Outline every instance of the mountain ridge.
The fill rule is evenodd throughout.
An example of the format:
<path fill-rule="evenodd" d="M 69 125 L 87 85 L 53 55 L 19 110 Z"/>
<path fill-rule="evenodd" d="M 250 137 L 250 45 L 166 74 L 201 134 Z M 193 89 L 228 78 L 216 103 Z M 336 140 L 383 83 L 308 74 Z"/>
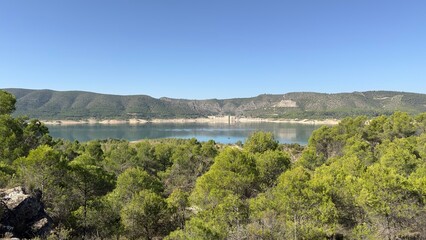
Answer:
<path fill-rule="evenodd" d="M 360 115 L 375 116 L 383 114 L 391 114 L 396 111 L 404 111 L 414 114 L 426 111 L 426 94 L 390 91 L 374 91 L 343 93 L 291 92 L 283 94 L 262 94 L 255 97 L 242 98 L 197 100 L 168 98 L 170 97 L 154 98 L 147 95 L 119 95 L 96 93 L 84 91 L 57 91 L 48 89 L 38 90 L 15 88 L 6 88 L 5 90 L 16 96 L 17 101 L 14 115 L 18 116 L 25 115 L 32 118 L 47 119 L 68 119 L 77 120 L 90 118 L 103 119 L 130 119 L 134 118 L 145 119 L 161 118 L 165 119 L 174 118 L 192 118 L 212 116 L 224 116 L 229 115 L 243 117 L 274 118 L 309 119 L 342 118 L 349 116 Z"/>

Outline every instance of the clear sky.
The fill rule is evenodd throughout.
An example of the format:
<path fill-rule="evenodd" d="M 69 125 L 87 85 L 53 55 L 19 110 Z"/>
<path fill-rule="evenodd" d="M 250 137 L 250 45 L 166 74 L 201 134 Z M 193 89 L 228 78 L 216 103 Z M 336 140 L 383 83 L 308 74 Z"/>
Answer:
<path fill-rule="evenodd" d="M 36 89 L 81 90 L 115 94 L 146 94 L 155 97 L 168 97 L 197 99 L 243 97 L 249 97 L 265 93 L 282 93 L 298 91 L 310 91 L 331 93 L 371 90 L 391 90 L 426 93 L 426 0 L 256 0 L 113 0 L 0 0 L 0 88 L 18 87 Z"/>

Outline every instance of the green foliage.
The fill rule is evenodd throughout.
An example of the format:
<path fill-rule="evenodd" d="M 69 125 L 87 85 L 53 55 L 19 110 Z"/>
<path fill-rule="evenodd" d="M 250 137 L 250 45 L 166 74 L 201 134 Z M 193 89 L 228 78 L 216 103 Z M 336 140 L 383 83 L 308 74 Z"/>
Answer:
<path fill-rule="evenodd" d="M 0 115 L 0 161 L 10 163 L 20 157 L 25 155 L 25 148 L 23 144 L 24 142 L 22 123 L 19 119 L 15 119 L 8 115 Z"/>
<path fill-rule="evenodd" d="M 149 190 L 144 190 L 137 193 L 127 205 L 123 209 L 121 213 L 122 220 L 126 234 L 131 239 L 152 239 L 155 237 L 163 235 L 163 232 L 166 227 L 167 205 L 163 198 L 157 194 Z"/>
<path fill-rule="evenodd" d="M 159 171 L 163 169 L 163 168 L 160 163 L 156 160 L 154 155 L 155 147 L 148 141 L 141 141 L 135 145 L 139 165 L 149 173 L 151 174 L 155 174 Z"/>
<path fill-rule="evenodd" d="M 17 173 L 16 179 L 14 179 L 15 184 L 20 184 L 30 191 L 42 191 L 42 199 L 46 208 L 54 220 L 61 222 L 73 207 L 66 192 L 70 192 L 67 175 L 68 168 L 66 162 L 62 161 L 60 152 L 47 145 L 43 145 L 33 150 L 31 150 L 27 157 L 20 158 L 13 163 Z"/>
<path fill-rule="evenodd" d="M 273 203 L 274 197 L 271 192 L 266 192 L 258 195 L 254 198 L 250 199 L 249 203 L 250 217 L 249 222 L 246 227 L 246 233 L 249 239 L 285 239 L 286 235 L 286 228 L 284 218 L 279 212 L 276 205 Z"/>
<path fill-rule="evenodd" d="M 421 134 L 426 132 L 426 112 L 420 114 L 415 117 L 416 125 L 415 123 L 416 127 L 418 133 Z"/>
<path fill-rule="evenodd" d="M 117 183 L 116 187 L 112 193 L 111 193 L 113 197 L 115 197 L 114 201 L 118 204 L 123 205 L 130 201 L 133 196 L 137 193 L 143 190 L 150 190 L 158 194 L 160 194 L 163 190 L 163 186 L 161 182 L 157 179 L 149 174 L 145 171 L 139 168 L 129 168 L 118 176 Z"/>
<path fill-rule="evenodd" d="M 82 236 L 86 237 L 88 229 L 88 219 L 87 214 L 90 202 L 95 200 L 99 197 L 103 196 L 109 192 L 114 188 L 114 180 L 113 176 L 100 167 L 92 165 L 85 164 L 74 160 L 74 161 L 70 163 L 70 170 L 69 174 L 71 179 L 71 187 L 74 198 L 74 201 L 81 207 L 74 212 L 74 216 L 76 219 L 78 228 L 82 228 Z"/>
<path fill-rule="evenodd" d="M 175 189 L 166 200 L 169 210 L 171 214 L 171 222 L 174 226 L 173 229 L 175 229 L 180 228 L 180 229 L 184 228 L 185 222 L 190 217 L 191 213 L 187 208 L 189 207 L 189 194 L 179 189 Z"/>
<path fill-rule="evenodd" d="M 18 158 L 27 155 L 31 149 L 34 149 L 40 145 L 51 144 L 51 138 L 48 134 L 48 130 L 39 120 L 31 120 L 29 121 L 25 118 L 14 118 L 10 115 L 15 109 L 16 100 L 14 96 L 7 92 L 0 90 L 0 161 L 11 163 Z"/>
<path fill-rule="evenodd" d="M 414 118 L 404 113 L 397 113 L 389 117 L 382 116 L 368 121 L 363 117 L 343 120 L 339 125 L 332 127 L 322 127 L 313 134 L 300 159 L 296 161 L 292 169 L 286 171 L 279 177 L 278 185 L 250 200 L 250 220 L 245 226 L 242 236 L 249 238 L 276 239 L 326 239 L 345 237 L 352 239 L 420 239 L 426 234 L 424 227 L 426 220 L 423 216 L 425 209 L 425 179 L 424 162 L 426 137 L 421 129 L 421 117 Z"/>
<path fill-rule="evenodd" d="M 378 163 L 369 167 L 360 180 L 361 189 L 357 200 L 358 204 L 365 209 L 370 219 L 377 227 L 381 235 L 389 239 L 394 239 L 404 234 L 404 233 L 413 231 L 417 221 L 417 214 L 423 211 L 420 205 L 420 201 L 416 192 L 412 190 L 412 186 L 408 180 L 403 176 L 397 173 L 396 169 L 386 167 Z"/>
<path fill-rule="evenodd" d="M 86 202 L 94 197 L 98 196 L 102 196 L 109 192 L 114 188 L 115 184 L 113 175 L 107 172 L 100 167 L 92 165 L 85 164 L 78 162 L 70 162 L 70 174 L 73 180 L 73 185 L 75 189 L 77 196 L 81 196 L 82 202 Z"/>
<path fill-rule="evenodd" d="M 99 141 L 91 141 L 87 143 L 85 147 L 85 151 L 87 152 L 90 157 L 94 158 L 96 162 L 99 162 L 103 160 L 104 154 L 101 144 Z"/>
<path fill-rule="evenodd" d="M 16 100 L 15 96 L 10 93 L 3 90 L 0 90 L 0 115 L 9 114 L 10 114 L 15 110 L 15 106 Z"/>
<path fill-rule="evenodd" d="M 253 195 L 257 191 L 254 187 L 258 173 L 256 167 L 254 158 L 250 155 L 236 148 L 227 147 L 215 159 L 215 161 L 210 170 L 198 179 L 194 190 L 191 195 L 191 202 L 201 209 L 208 209 L 214 207 L 230 194 L 234 194 L 244 199 Z"/>
<path fill-rule="evenodd" d="M 16 172 L 15 168 L 7 164 L 3 163 L 0 162 L 0 188 L 4 188 L 12 178 Z"/>
<path fill-rule="evenodd" d="M 188 221 L 187 222 L 183 231 L 176 231 L 171 234 L 168 239 L 218 239 L 233 238 L 233 235 L 237 234 L 240 229 L 242 229 L 248 217 L 248 208 L 244 201 L 234 194 L 229 194 L 214 208 L 203 211 L 199 213 Z"/>
<path fill-rule="evenodd" d="M 172 139 L 140 142 L 135 144 L 120 140 L 94 141 L 83 143 L 51 139 L 45 126 L 38 121 L 10 117 L 10 110 L 2 110 L 0 117 L 0 187 L 22 185 L 31 191 L 43 190 L 42 199 L 60 235 L 75 239 L 277 239 L 423 239 L 426 235 L 426 163 L 425 115 L 412 116 L 402 112 L 370 119 L 365 117 L 345 118 L 339 125 L 322 127 L 313 133 L 306 147 L 278 144 L 270 133 L 255 132 L 243 146 L 223 146 L 212 141 L 200 143 L 196 139 L 182 140 Z M 82 105 L 95 100 L 99 115 L 103 114 L 105 96 L 96 99 L 87 94 L 80 100 Z M 358 102 L 377 96 L 387 97 L 388 92 L 355 94 Z M 295 96 L 301 109 L 317 108 L 309 100 Z M 347 95 L 339 95 L 336 104 L 343 110 Z M 259 96 L 261 101 L 281 101 L 283 97 Z M 399 101 L 421 101 L 412 96 L 398 96 Z M 117 100 L 111 105 L 123 111 L 123 100 Z M 397 104 L 391 99 L 383 98 L 388 109 Z M 55 96 L 55 92 L 45 91 L 44 102 Z M 136 112 L 138 101 L 127 99 Z M 245 104 L 248 99 L 236 99 L 238 103 Z M 305 97 L 325 97 L 307 93 Z M 154 109 L 160 115 L 162 107 Z M 217 100 L 227 105 L 227 100 Z M 330 111 L 326 105 L 324 112 Z"/>
<path fill-rule="evenodd" d="M 423 196 L 423 202 L 426 202 L 426 198 L 425 200 L 426 194 L 426 164 L 423 163 L 421 166 L 416 169 L 416 171 L 411 174 L 409 178 L 410 184 L 414 185 L 413 186 L 413 189 L 418 192 Z"/>
<path fill-rule="evenodd" d="M 176 189 L 180 189 L 189 193 L 194 188 L 197 178 L 206 172 L 212 164 L 213 160 L 217 153 L 216 145 L 213 140 L 212 142 L 200 143 L 194 139 L 192 139 L 181 145 L 175 147 L 172 154 L 171 159 L 173 163 L 165 172 L 161 173 L 161 177 L 166 186 L 166 193 L 170 193 Z"/>
<path fill-rule="evenodd" d="M 286 172 L 280 176 L 278 185 L 274 190 L 274 203 L 277 207 L 278 212 L 283 215 L 287 231 L 285 234 L 288 238 L 306 238 L 317 239 L 324 238 L 334 231 L 335 222 L 337 211 L 330 197 L 320 190 L 315 189 L 311 184 L 311 177 L 307 170 L 299 167 Z"/>
<path fill-rule="evenodd" d="M 278 176 L 290 167 L 290 159 L 289 155 L 281 151 L 276 151 L 268 150 L 262 154 L 258 154 L 255 156 L 257 169 L 259 174 L 257 182 L 262 189 L 267 189 L 272 187 L 276 184 L 276 180 Z"/>
<path fill-rule="evenodd" d="M 275 140 L 273 135 L 272 133 L 258 132 L 254 132 L 254 133 L 250 135 L 244 144 L 244 149 L 252 153 L 262 153 L 268 150 L 275 150 L 278 146 L 278 141 Z"/>
<path fill-rule="evenodd" d="M 109 145 L 109 149 L 106 149 L 105 154 L 105 161 L 104 166 L 106 170 L 115 174 L 118 175 L 123 172 L 128 168 L 137 166 L 137 153 L 135 149 L 131 146 L 130 146 L 129 142 L 122 141 L 117 143 L 113 143 Z"/>
<path fill-rule="evenodd" d="M 396 170 L 401 174 L 405 176 L 409 176 L 418 166 L 424 162 L 420 157 L 416 147 L 415 139 L 411 138 L 403 138 L 401 139 L 396 139 L 392 142 L 386 141 L 378 147 L 378 154 L 379 160 L 382 166 L 390 167 Z"/>
<path fill-rule="evenodd" d="M 298 162 L 298 164 L 308 169 L 312 170 L 321 165 L 325 162 L 332 153 L 333 149 L 332 150 L 333 139 L 331 133 L 330 127 L 326 126 L 322 126 L 322 127 L 313 132 L 309 140 L 307 149 L 302 153 L 302 157 Z"/>
<path fill-rule="evenodd" d="M 52 145 L 50 134 L 49 136 L 48 129 L 42 123 L 37 120 L 28 121 L 24 118 L 14 118 L 9 115 L 0 115 L 0 161 L 11 163 L 18 158 L 22 157 L 27 155 L 31 149 L 34 149 L 41 145 Z"/>
<path fill-rule="evenodd" d="M 390 139 L 408 137 L 414 134 L 416 131 L 413 118 L 409 115 L 407 113 L 401 112 L 396 112 L 388 118 L 387 122 L 383 126 L 385 134 L 387 134 Z"/>
<path fill-rule="evenodd" d="M 82 166 L 87 165 L 91 165 L 96 166 L 98 163 L 95 158 L 94 158 L 87 153 L 84 153 L 74 158 L 71 162 L 74 165 L 80 165 Z"/>
<path fill-rule="evenodd" d="M 170 240 L 203 239 L 207 239 L 218 240 L 226 238 L 226 234 L 225 229 L 221 228 L 214 219 L 208 218 L 202 219 L 204 218 L 194 217 L 187 221 L 187 223 L 184 230 L 177 230 L 173 232 L 167 237 L 164 239 Z"/>
<path fill-rule="evenodd" d="M 80 143 L 77 141 L 73 141 L 73 142 L 66 140 L 60 139 L 56 139 L 53 141 L 53 148 L 56 150 L 61 152 L 62 156 L 65 160 L 65 161 L 69 162 L 76 158 L 82 152 Z"/>
<path fill-rule="evenodd" d="M 44 145 L 30 151 L 27 157 L 19 159 L 14 163 L 18 168 L 18 175 L 22 180 L 27 189 L 39 189 L 42 191 L 47 191 L 46 187 L 56 184 L 49 181 L 53 180 L 54 181 L 60 178 L 61 171 L 55 172 L 66 166 L 60 161 L 60 153 L 54 150 L 50 146 Z"/>
<path fill-rule="evenodd" d="M 49 134 L 49 131 L 47 127 L 42 123 L 39 120 L 33 119 L 25 122 L 23 126 L 23 136 L 26 149 L 26 151 L 33 149 L 40 145 L 52 145 L 52 138 Z"/>
<path fill-rule="evenodd" d="M 168 144 L 164 143 L 163 144 L 159 144 L 155 146 L 154 155 L 156 160 L 160 165 L 160 170 L 164 170 L 168 167 L 172 165 L 171 159 L 173 152 L 174 147 L 172 144 Z"/>

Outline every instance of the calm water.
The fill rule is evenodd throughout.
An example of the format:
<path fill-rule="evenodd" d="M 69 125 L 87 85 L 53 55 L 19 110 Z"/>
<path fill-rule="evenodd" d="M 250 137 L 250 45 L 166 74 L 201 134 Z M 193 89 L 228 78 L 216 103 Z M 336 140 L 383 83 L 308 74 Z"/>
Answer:
<path fill-rule="evenodd" d="M 169 123 L 165 124 L 154 124 L 132 125 L 125 124 L 119 125 L 84 125 L 62 126 L 49 126 L 50 133 L 53 137 L 71 140 L 86 141 L 96 139 L 105 139 L 109 138 L 120 139 L 125 139 L 131 141 L 143 139 L 176 138 L 196 138 L 200 141 L 206 141 L 211 139 L 221 143 L 234 143 L 238 141 L 244 142 L 248 135 L 255 131 L 264 131 L 273 132 L 277 140 L 281 143 L 293 143 L 306 144 L 312 132 L 320 126 L 316 125 L 293 124 L 287 123 L 249 123 L 227 124 L 208 124 L 196 123 L 174 124 Z"/>

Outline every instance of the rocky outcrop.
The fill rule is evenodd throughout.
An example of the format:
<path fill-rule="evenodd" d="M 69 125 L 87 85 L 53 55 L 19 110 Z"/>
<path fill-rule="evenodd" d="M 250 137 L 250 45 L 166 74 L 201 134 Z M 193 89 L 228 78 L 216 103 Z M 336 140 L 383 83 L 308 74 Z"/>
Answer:
<path fill-rule="evenodd" d="M 275 105 L 274 106 L 274 107 L 291 108 L 296 108 L 298 107 L 297 102 L 296 102 L 292 100 L 281 100 L 280 102 Z"/>
<path fill-rule="evenodd" d="M 0 225 L 0 237 L 6 237 L 13 238 L 11 237 L 24 238 L 31 238 L 39 236 L 45 236 L 50 232 L 52 225 L 52 219 L 48 216 L 44 210 L 44 206 L 41 200 L 41 192 L 39 191 L 32 194 L 26 193 L 22 187 L 17 187 L 10 189 L 0 189 L 1 216 Z"/>

